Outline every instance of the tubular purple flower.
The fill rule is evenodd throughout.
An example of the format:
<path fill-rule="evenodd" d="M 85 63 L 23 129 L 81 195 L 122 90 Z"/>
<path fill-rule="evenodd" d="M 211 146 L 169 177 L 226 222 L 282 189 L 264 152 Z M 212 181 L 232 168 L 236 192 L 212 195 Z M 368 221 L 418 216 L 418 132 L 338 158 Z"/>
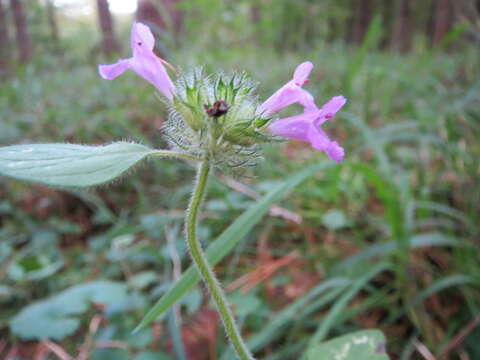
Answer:
<path fill-rule="evenodd" d="M 271 133 L 282 137 L 296 139 L 302 141 L 309 142 L 313 148 L 325 152 L 333 161 L 341 162 L 344 157 L 344 150 L 336 141 L 332 141 L 324 131 L 319 126 L 326 121 L 332 119 L 341 108 L 346 103 L 346 99 L 342 96 L 335 96 L 320 109 L 316 109 L 312 111 L 307 110 L 303 113 L 298 115 L 278 120 L 269 125 L 268 129 Z"/>
<path fill-rule="evenodd" d="M 304 113 L 294 116 L 277 120 L 270 124 L 268 129 L 272 134 L 287 138 L 296 139 L 302 141 L 309 142 L 313 148 L 324 152 L 333 160 L 339 162 L 343 160 L 344 156 L 344 149 L 335 141 L 330 140 L 326 133 L 320 128 L 321 124 L 328 120 L 333 118 L 337 111 L 346 103 L 346 99 L 342 96 L 335 96 L 320 109 L 316 105 L 312 95 L 301 87 L 308 82 L 308 77 L 314 65 L 308 61 L 298 65 L 291 80 L 278 90 L 257 109 L 257 114 L 267 117 L 294 103 L 300 103 L 304 108 Z"/>
<path fill-rule="evenodd" d="M 306 61 L 297 66 L 292 79 L 278 90 L 269 98 L 265 102 L 261 104 L 257 110 L 257 114 L 265 116 L 269 116 L 294 103 L 300 103 L 305 109 L 305 111 L 312 111 L 317 109 L 312 95 L 301 87 L 308 82 L 308 77 L 313 67 L 313 63 Z"/>
<path fill-rule="evenodd" d="M 132 25 L 131 40 L 132 57 L 127 59 L 119 59 L 116 63 L 108 65 L 99 65 L 99 73 L 105 79 L 112 80 L 126 71 L 130 69 L 151 83 L 164 95 L 171 101 L 175 92 L 175 87 L 164 66 L 165 61 L 154 54 L 153 50 L 155 42 L 154 37 L 148 26 L 138 22 Z"/>

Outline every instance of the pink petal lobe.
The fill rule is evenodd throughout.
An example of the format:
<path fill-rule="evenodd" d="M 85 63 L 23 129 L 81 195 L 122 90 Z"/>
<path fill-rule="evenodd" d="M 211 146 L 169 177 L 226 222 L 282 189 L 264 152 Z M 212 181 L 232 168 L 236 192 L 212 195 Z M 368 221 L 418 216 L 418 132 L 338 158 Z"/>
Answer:
<path fill-rule="evenodd" d="M 322 110 L 327 113 L 330 113 L 334 115 L 346 104 L 347 100 L 345 97 L 341 96 L 336 96 L 331 99 L 325 104 L 323 105 Z"/>
<path fill-rule="evenodd" d="M 289 82 L 278 90 L 269 98 L 265 102 L 261 104 L 257 110 L 257 113 L 267 116 L 271 115 L 292 104 L 299 103 L 304 107 L 306 111 L 312 111 L 317 108 L 315 104 L 313 96 L 307 91 L 296 85 L 291 82 Z"/>
<path fill-rule="evenodd" d="M 131 68 L 131 64 L 130 63 L 131 59 L 121 59 L 116 62 L 116 63 L 108 65 L 99 65 L 98 68 L 99 73 L 102 77 L 103 78 L 108 80 L 112 80 L 122 74 L 127 70 Z"/>
<path fill-rule="evenodd" d="M 313 96 L 307 91 L 300 87 L 307 82 L 307 78 L 313 68 L 313 64 L 308 61 L 298 65 L 294 73 L 293 79 L 288 82 L 278 90 L 263 103 L 259 107 L 257 110 L 257 114 L 267 116 L 271 115 L 292 104 L 297 103 L 301 104 L 304 108 L 305 111 L 313 111 L 317 109 Z"/>
<path fill-rule="evenodd" d="M 286 118 L 280 119 L 274 122 L 268 127 L 268 131 L 275 135 L 287 138 L 294 139 L 310 143 L 313 148 L 325 152 L 329 158 L 340 163 L 344 157 L 344 149 L 335 141 L 331 141 L 327 134 L 314 123 L 319 119 L 324 118 L 324 109 L 317 109 L 316 111 L 312 111 Z"/>
<path fill-rule="evenodd" d="M 294 83 L 299 86 L 303 86 L 307 81 L 310 74 L 313 68 L 313 63 L 309 61 L 307 61 L 298 65 L 294 72 L 293 79 Z"/>
<path fill-rule="evenodd" d="M 321 115 L 316 119 L 314 123 L 317 127 L 324 123 L 326 121 L 332 119 L 339 110 L 346 104 L 347 100 L 345 97 L 341 96 L 336 96 L 331 99 L 325 104 L 323 106 L 321 109 Z"/>
<path fill-rule="evenodd" d="M 120 59 L 117 63 L 109 65 L 99 65 L 99 74 L 105 79 L 111 80 L 122 74 L 127 70 L 130 69 L 151 83 L 163 94 L 172 101 L 175 91 L 175 87 L 166 70 L 160 58 L 156 56 L 153 51 L 155 40 L 152 33 L 148 27 L 141 23 L 137 22 L 132 25 L 131 40 L 131 44 L 133 57 L 128 59 Z"/>
<path fill-rule="evenodd" d="M 298 92 L 298 98 L 296 102 L 297 102 L 303 106 L 304 110 L 304 112 L 310 112 L 318 110 L 317 106 L 315 103 L 313 96 L 307 91 L 301 88 L 299 89 L 302 90 Z"/>
<path fill-rule="evenodd" d="M 308 132 L 308 137 L 309 141 L 313 148 L 325 152 L 330 159 L 339 162 L 343 161 L 344 157 L 344 149 L 335 141 L 331 141 L 327 134 L 321 129 L 312 124 Z"/>
<path fill-rule="evenodd" d="M 172 100 L 175 89 L 174 85 L 160 59 L 153 53 L 134 57 L 131 61 L 131 68 L 132 70 L 155 86 L 159 91 L 169 99 Z"/>
<path fill-rule="evenodd" d="M 311 123 L 318 114 L 314 112 L 309 113 L 305 113 L 298 115 L 286 118 L 280 119 L 276 121 L 269 125 L 268 130 L 271 133 L 278 136 L 295 139 L 303 141 L 309 141 L 308 136 L 308 132 L 311 126 Z"/>
<path fill-rule="evenodd" d="M 155 40 L 153 35 L 149 27 L 144 24 L 139 22 L 135 22 L 132 27 L 131 36 L 131 44 L 132 52 L 134 55 L 138 52 L 142 53 L 143 51 L 152 52 L 155 44 Z"/>
<path fill-rule="evenodd" d="M 142 23 L 137 22 L 132 26 L 131 41 L 133 56 L 133 58 L 131 62 L 132 70 L 155 86 L 163 94 L 170 100 L 173 98 L 174 90 L 174 85 L 169 76 L 161 60 L 153 51 L 155 40 L 153 35 L 149 27 Z"/>

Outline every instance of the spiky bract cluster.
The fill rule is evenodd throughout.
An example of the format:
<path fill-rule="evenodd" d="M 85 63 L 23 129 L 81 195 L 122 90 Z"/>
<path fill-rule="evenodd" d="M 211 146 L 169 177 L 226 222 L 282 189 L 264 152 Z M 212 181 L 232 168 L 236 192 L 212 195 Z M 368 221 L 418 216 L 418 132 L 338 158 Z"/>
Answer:
<path fill-rule="evenodd" d="M 258 103 L 254 95 L 255 85 L 244 73 L 227 75 L 222 73 L 206 76 L 200 68 L 181 76 L 176 83 L 176 91 L 165 128 L 166 134 L 171 145 L 175 150 L 210 161 L 213 166 L 224 168 L 237 168 L 254 165 L 260 154 L 257 144 L 274 141 L 274 137 L 266 135 L 260 131 L 271 121 L 256 114 Z M 228 110 L 220 115 L 212 116 L 212 111 L 206 111 L 220 101 L 226 103 Z"/>

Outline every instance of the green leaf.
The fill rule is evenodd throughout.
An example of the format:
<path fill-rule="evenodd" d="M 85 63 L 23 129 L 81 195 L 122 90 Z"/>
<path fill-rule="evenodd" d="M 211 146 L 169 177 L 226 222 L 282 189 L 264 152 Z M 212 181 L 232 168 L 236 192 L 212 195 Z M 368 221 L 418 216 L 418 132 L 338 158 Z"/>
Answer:
<path fill-rule="evenodd" d="M 280 200 L 284 197 L 295 187 L 310 176 L 321 170 L 325 170 L 338 165 L 330 161 L 310 166 L 291 177 L 286 181 L 278 185 L 265 196 L 259 200 L 247 210 L 228 227 L 216 240 L 211 243 L 206 252 L 209 261 L 211 265 L 215 265 L 227 255 L 248 233 L 261 219 L 268 211 L 272 204 Z M 166 292 L 148 312 L 134 331 L 136 331 L 148 325 L 164 313 L 183 296 L 201 279 L 195 267 L 191 266 L 183 274 L 181 278 Z"/>
<path fill-rule="evenodd" d="M 164 353 L 163 352 L 155 351 L 143 351 L 135 356 L 132 360 L 172 360 L 172 358 Z"/>
<path fill-rule="evenodd" d="M 41 340 L 50 338 L 59 340 L 75 332 L 79 326 L 80 322 L 78 318 L 71 316 L 83 313 L 88 309 L 89 303 L 97 303 L 107 305 L 113 304 L 126 298 L 127 294 L 126 292 L 127 288 L 125 284 L 108 281 L 96 281 L 74 286 L 48 299 L 31 304 L 25 308 L 11 320 L 10 327 L 13 333 L 24 339 L 36 339 Z"/>
<path fill-rule="evenodd" d="M 118 360 L 130 360 L 131 358 L 130 354 L 129 354 L 128 350 L 124 349 L 114 348 L 106 348 L 104 349 L 98 349 L 94 350 L 92 358 L 92 360 L 109 360 L 113 359 Z"/>
<path fill-rule="evenodd" d="M 244 294 L 238 291 L 232 294 L 229 294 L 228 299 L 229 304 L 235 308 L 235 312 L 237 317 L 243 317 L 253 313 L 258 310 L 262 306 L 262 302 L 255 294 L 251 293 Z"/>
<path fill-rule="evenodd" d="M 307 360 L 330 360 L 334 359 L 349 360 L 388 360 L 389 358 L 386 352 L 386 341 L 382 332 L 378 330 L 363 330 L 342 336 L 321 344 L 318 344 L 310 348 L 307 353 Z"/>
<path fill-rule="evenodd" d="M 322 224 L 330 230 L 334 231 L 337 230 L 344 228 L 348 226 L 348 221 L 343 211 L 342 211 L 338 209 L 333 209 L 331 210 L 330 210 L 322 216 Z"/>
<path fill-rule="evenodd" d="M 117 142 L 102 146 L 90 146 L 58 143 L 46 144 L 14 145 L 0 148 L 0 174 L 21 180 L 30 181 L 52 186 L 65 187 L 86 187 L 101 184 L 112 180 L 119 176 L 138 162 L 156 151 L 142 145 L 128 142 Z"/>

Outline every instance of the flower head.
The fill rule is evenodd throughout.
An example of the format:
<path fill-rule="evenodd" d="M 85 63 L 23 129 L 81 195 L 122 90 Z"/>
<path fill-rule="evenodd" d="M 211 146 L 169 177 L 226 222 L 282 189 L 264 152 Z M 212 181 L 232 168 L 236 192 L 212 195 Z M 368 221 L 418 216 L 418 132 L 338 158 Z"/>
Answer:
<path fill-rule="evenodd" d="M 185 152 L 196 157 L 209 159 L 213 165 L 223 168 L 236 169 L 256 164 L 259 153 L 258 144 L 273 141 L 274 137 L 261 131 L 265 128 L 269 120 L 262 117 L 256 113 L 258 106 L 254 93 L 255 89 L 252 81 L 244 74 L 220 74 L 206 75 L 200 68 L 192 71 L 181 74 L 176 82 L 176 92 L 172 102 L 169 117 L 164 127 L 167 136 L 171 147 L 175 150 Z"/>
<path fill-rule="evenodd" d="M 153 51 L 155 41 L 152 33 L 148 27 L 141 23 L 137 22 L 132 26 L 131 37 L 131 43 L 132 57 L 127 59 L 119 59 L 116 63 L 108 65 L 99 65 L 99 73 L 104 79 L 111 80 L 122 74 L 127 70 L 132 70 L 155 86 L 158 90 L 170 100 L 172 100 L 175 90 L 174 84 L 168 75 L 163 63 L 167 63 L 162 59 L 157 57 Z"/>
<path fill-rule="evenodd" d="M 335 96 L 321 108 L 317 107 L 313 97 L 307 90 L 303 89 L 313 68 L 313 64 L 309 61 L 299 64 L 295 70 L 292 78 L 264 102 L 259 104 L 256 97 L 254 83 L 243 74 L 223 74 L 205 75 L 201 69 L 195 70 L 179 75 L 174 85 L 164 66 L 167 62 L 155 55 L 153 51 L 155 41 L 152 33 L 146 25 L 137 22 L 132 26 L 131 39 L 132 58 L 122 59 L 111 65 L 99 65 L 99 74 L 110 81 L 130 69 L 151 83 L 169 100 L 169 115 L 164 127 L 164 133 L 173 149 L 197 158 L 209 160 L 214 166 L 226 168 L 239 168 L 255 164 L 259 155 L 259 144 L 275 141 L 279 138 L 273 135 L 309 142 L 313 148 L 325 152 L 332 160 L 343 161 L 344 150 L 336 141 L 332 141 L 320 127 L 326 121 L 333 118 L 336 113 L 347 102 L 343 96 Z M 303 113 L 295 116 L 279 119 L 275 119 L 275 113 L 296 102 L 305 108 Z"/>
<path fill-rule="evenodd" d="M 302 141 L 309 142 L 313 148 L 324 152 L 333 160 L 339 162 L 343 160 L 344 156 L 344 149 L 335 141 L 331 141 L 324 131 L 319 126 L 326 121 L 333 118 L 337 111 L 346 103 L 346 99 L 342 96 L 338 96 L 334 97 L 321 108 L 317 107 L 311 94 L 301 87 L 308 81 L 308 77 L 313 67 L 312 62 L 305 62 L 298 65 L 294 73 L 293 79 L 278 90 L 258 108 L 257 112 L 263 115 L 269 116 L 294 103 L 298 103 L 304 107 L 304 113 L 294 116 L 277 120 L 269 125 L 268 129 L 272 134 L 287 138 L 296 139 Z"/>

